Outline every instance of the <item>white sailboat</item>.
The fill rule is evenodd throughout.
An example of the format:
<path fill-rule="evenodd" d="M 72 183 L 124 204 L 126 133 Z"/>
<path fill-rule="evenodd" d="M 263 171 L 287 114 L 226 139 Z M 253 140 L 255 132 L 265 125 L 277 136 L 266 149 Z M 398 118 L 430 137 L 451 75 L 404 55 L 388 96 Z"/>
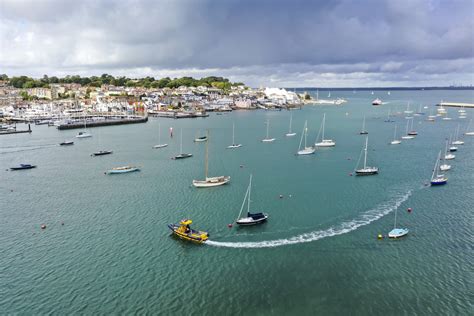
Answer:
<path fill-rule="evenodd" d="M 448 146 L 447 144 L 445 153 L 444 158 L 446 160 L 451 160 L 455 159 L 455 155 L 451 153 L 450 154 L 449 144 Z M 449 142 L 447 143 L 448 145 L 451 141 L 451 137 L 450 135 Z"/>
<path fill-rule="evenodd" d="M 431 183 L 431 186 L 442 185 L 446 184 L 448 179 L 442 174 L 439 174 L 438 169 L 439 171 L 438 165 L 440 160 L 441 152 L 441 150 L 438 155 L 432 175 L 430 183 Z"/>
<path fill-rule="evenodd" d="M 415 137 L 411 135 L 409 135 L 409 125 L 410 121 L 408 120 L 407 119 L 406 133 L 407 134 L 401 137 L 403 139 L 414 139 Z"/>
<path fill-rule="evenodd" d="M 411 121 L 410 130 L 407 134 L 407 135 L 414 136 L 418 135 L 418 133 L 414 130 L 413 126 L 414 122 L 414 118 L 411 118 Z"/>
<path fill-rule="evenodd" d="M 458 124 L 456 131 L 455 137 L 455 141 L 452 142 L 453 145 L 464 145 L 464 141 L 460 140 L 459 137 L 460 124 Z"/>
<path fill-rule="evenodd" d="M 252 175 L 250 175 L 250 179 L 248 187 L 238 216 L 236 222 L 238 225 L 247 226 L 253 225 L 260 224 L 264 222 L 268 219 L 268 214 L 264 213 L 250 213 L 250 205 L 251 201 L 250 197 L 251 195 Z M 246 203 L 247 203 L 247 216 L 245 217 L 241 217 L 242 212 Z"/>
<path fill-rule="evenodd" d="M 235 141 L 235 123 L 233 123 L 232 132 L 232 145 L 227 146 L 228 149 L 232 149 L 239 148 L 243 145 L 241 144 L 236 144 Z"/>
<path fill-rule="evenodd" d="M 402 237 L 408 234 L 409 230 L 406 228 L 397 228 L 397 209 L 399 208 L 395 208 L 395 213 L 394 228 L 388 233 L 388 237 L 396 239 L 397 238 Z"/>
<path fill-rule="evenodd" d="M 226 184 L 230 181 L 230 176 L 226 176 L 208 177 L 208 151 L 209 141 L 207 141 L 206 144 L 205 166 L 205 179 L 203 180 L 193 180 L 192 184 L 193 184 L 194 187 L 201 188 L 220 186 Z M 209 139 L 209 131 L 207 134 L 207 139 Z"/>
<path fill-rule="evenodd" d="M 394 135 L 393 140 L 389 143 L 392 145 L 401 144 L 401 140 L 397 139 L 396 135 L 397 133 L 397 125 L 395 125 Z"/>
<path fill-rule="evenodd" d="M 361 135 L 369 134 L 368 133 L 368 131 L 366 131 L 365 126 L 366 117 L 364 114 L 362 128 L 360 132 L 358 133 Z"/>
<path fill-rule="evenodd" d="M 307 134 L 308 130 L 307 126 L 307 122 L 306 120 L 304 126 L 300 141 L 299 148 L 297 152 L 297 155 L 307 155 L 314 154 L 315 152 L 315 147 L 308 147 L 307 144 Z M 302 146 L 303 137 L 304 139 L 304 145 L 303 149 L 301 146 Z"/>
<path fill-rule="evenodd" d="M 266 126 L 267 124 L 266 131 L 266 136 L 263 140 L 262 138 L 262 142 L 271 142 L 275 141 L 275 138 L 270 138 L 269 135 L 269 130 L 270 122 L 267 118 Z"/>
<path fill-rule="evenodd" d="M 294 136 L 297 134 L 294 132 L 292 132 L 292 112 L 290 115 L 289 131 L 285 136 L 290 137 Z"/>
<path fill-rule="evenodd" d="M 193 156 L 189 153 L 183 153 L 182 146 L 183 132 L 181 127 L 180 132 L 180 153 L 172 158 L 173 159 L 175 160 L 188 158 Z"/>
<path fill-rule="evenodd" d="M 411 111 L 410 108 L 410 102 L 407 103 L 407 108 L 404 112 L 404 113 L 409 115 L 413 113 L 412 109 Z"/>
<path fill-rule="evenodd" d="M 367 135 L 366 139 L 364 151 L 364 161 L 363 168 L 354 170 L 357 176 L 373 175 L 378 174 L 378 167 L 373 167 L 367 166 L 367 155 L 368 141 L 368 137 Z"/>
<path fill-rule="evenodd" d="M 169 145 L 166 143 L 162 144 L 161 141 L 161 126 L 162 125 L 158 124 L 159 134 L 159 142 L 158 144 L 153 146 L 153 148 L 157 149 L 166 147 Z"/>
<path fill-rule="evenodd" d="M 88 138 L 93 136 L 91 134 L 87 132 L 86 127 L 86 117 L 84 114 L 84 131 L 80 132 L 76 135 L 76 138 Z"/>
<path fill-rule="evenodd" d="M 443 164 L 439 164 L 441 165 L 439 167 L 441 171 L 447 171 L 451 169 L 451 165 L 447 164 L 446 161 L 445 156 L 443 156 L 442 161 L 443 159 Z M 448 141 L 446 141 L 446 153 L 448 149 Z"/>
<path fill-rule="evenodd" d="M 334 147 L 336 144 L 333 140 L 329 139 L 325 139 L 325 120 L 326 116 L 324 112 L 322 123 L 320 130 L 322 133 L 321 141 L 320 142 L 316 142 L 315 145 L 317 147 Z M 319 136 L 319 133 L 318 134 Z"/>
<path fill-rule="evenodd" d="M 465 136 L 474 136 L 474 131 L 472 131 L 470 130 L 472 123 L 472 119 L 470 119 L 470 121 L 467 127 L 465 132 L 464 133 Z"/>
<path fill-rule="evenodd" d="M 433 115 L 432 112 L 432 108 L 430 108 L 430 113 L 427 119 L 429 121 L 435 121 L 436 115 Z"/>

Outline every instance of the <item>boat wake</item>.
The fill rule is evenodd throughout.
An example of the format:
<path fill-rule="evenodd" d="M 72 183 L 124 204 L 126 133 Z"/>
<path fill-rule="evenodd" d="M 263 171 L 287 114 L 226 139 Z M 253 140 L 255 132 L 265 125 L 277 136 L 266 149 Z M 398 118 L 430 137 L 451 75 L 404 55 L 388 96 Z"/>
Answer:
<path fill-rule="evenodd" d="M 409 198 L 412 192 L 410 189 L 406 194 L 396 196 L 393 200 L 384 203 L 374 208 L 363 213 L 356 218 L 331 227 L 325 230 L 319 230 L 298 235 L 290 238 L 253 242 L 221 242 L 209 240 L 205 244 L 218 247 L 239 248 L 266 248 L 311 242 L 328 237 L 336 236 L 348 233 L 373 222 L 394 211 Z"/>

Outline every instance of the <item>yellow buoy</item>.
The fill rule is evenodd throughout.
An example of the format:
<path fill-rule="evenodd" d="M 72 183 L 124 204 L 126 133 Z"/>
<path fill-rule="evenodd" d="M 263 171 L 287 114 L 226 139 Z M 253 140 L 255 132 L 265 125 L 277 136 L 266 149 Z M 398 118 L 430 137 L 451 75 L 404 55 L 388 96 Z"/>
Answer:
<path fill-rule="evenodd" d="M 378 239 L 383 239 L 383 235 L 382 234 L 378 234 Z"/>

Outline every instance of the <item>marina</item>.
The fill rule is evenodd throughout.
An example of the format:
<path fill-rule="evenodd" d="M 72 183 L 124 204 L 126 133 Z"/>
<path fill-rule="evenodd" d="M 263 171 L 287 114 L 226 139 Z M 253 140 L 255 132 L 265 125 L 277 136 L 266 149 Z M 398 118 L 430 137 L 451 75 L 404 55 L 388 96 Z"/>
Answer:
<path fill-rule="evenodd" d="M 349 100 L 343 107 L 306 105 L 299 111 L 233 111 L 225 115 L 212 115 L 202 120 L 170 120 L 163 118 L 150 118 L 147 123 L 96 127 L 92 138 L 75 141 L 73 146 L 58 146 L 62 142 L 75 137 L 77 130 L 59 130 L 43 125 L 32 125 L 33 133 L 12 135 L 1 139 L 0 171 L 26 162 L 39 166 L 30 170 L 3 172 L 1 208 L 5 217 L 0 226 L 4 232 L 0 240 L 8 250 L 3 260 L 6 271 L 5 283 L 20 289 L 33 277 L 41 278 L 41 287 L 33 289 L 36 293 L 57 298 L 48 310 L 62 310 L 71 302 L 68 296 L 59 296 L 63 275 L 70 273 L 64 263 L 73 264 L 78 278 L 73 285 L 68 285 L 69 291 L 80 291 L 87 302 L 114 282 L 115 274 L 134 266 L 133 273 L 123 275 L 120 283 L 127 282 L 131 287 L 115 284 L 122 294 L 116 303 L 127 311 L 139 301 L 133 289 L 142 286 L 174 288 L 176 282 L 183 284 L 192 276 L 196 286 L 203 287 L 218 272 L 232 279 L 240 279 L 241 272 L 229 263 L 243 264 L 248 273 L 258 273 L 260 266 L 278 264 L 268 270 L 270 279 L 304 277 L 305 281 L 288 284 L 287 298 L 301 303 L 299 292 L 329 299 L 342 295 L 353 305 L 358 299 L 350 288 L 357 287 L 378 301 L 376 309 L 380 311 L 397 302 L 403 302 L 408 311 L 418 309 L 420 304 L 409 300 L 411 294 L 402 292 L 409 280 L 420 277 L 440 294 L 454 293 L 444 304 L 454 306 L 468 294 L 453 278 L 464 278 L 464 272 L 453 267 L 467 265 L 471 259 L 467 252 L 458 253 L 457 246 L 467 242 L 472 204 L 465 196 L 472 185 L 474 139 L 464 135 L 474 114 L 466 108 L 467 120 L 435 121 L 416 120 L 416 140 L 390 147 L 389 142 L 400 137 L 395 130 L 396 126 L 405 132 L 407 120 L 394 109 L 398 103 L 403 112 L 408 98 L 429 105 L 428 113 L 445 94 L 469 99 L 472 92 L 433 91 L 429 96 L 417 91 L 394 91 L 383 99 L 390 104 L 372 107 L 370 91 L 364 95 L 333 91 L 332 95 Z M 458 150 L 451 170 L 439 172 L 450 178 L 445 186 L 430 186 L 433 166 L 440 149 L 445 149 L 445 137 L 456 132 L 459 123 L 459 136 L 465 143 Z M 326 114 L 325 134 L 338 141 L 337 146 L 327 150 L 322 148 L 304 158 L 295 156 L 307 120 L 309 147 L 323 121 Z M 202 180 L 207 144 L 193 142 L 209 128 L 209 175 L 229 175 L 233 181 L 218 188 L 197 189 L 192 186 L 192 179 Z M 365 141 L 358 133 L 365 116 L 370 125 L 366 166 L 375 166 L 384 172 L 372 177 L 350 177 Z M 266 290 L 270 295 L 263 307 L 278 306 L 282 297 L 280 292 L 272 289 L 272 281 L 265 279 L 258 284 L 248 281 L 227 284 L 225 288 L 245 297 L 244 288 L 252 285 L 258 294 Z M 182 238 L 172 238 L 167 225 L 189 218 L 193 220 L 192 229 L 205 232 L 208 237 L 201 247 Z M 198 298 L 214 306 L 213 311 L 238 314 L 239 310 L 226 299 L 223 305 L 215 299 L 222 282 L 210 289 Z M 264 219 L 253 214 L 268 216 L 262 225 L 240 225 L 235 222 L 247 188 L 253 174 L 249 212 L 246 204 L 239 218 Z M 293 127 L 298 126 L 298 137 L 283 137 L 268 147 L 260 139 L 267 133 L 265 122 L 270 121 L 269 136 L 287 134 L 291 115 Z M 409 228 L 410 233 L 402 238 L 377 238 L 378 234 L 386 234 L 394 224 L 394 211 L 398 211 L 396 228 Z M 90 154 L 98 150 L 98 137 L 114 154 L 92 160 Z M 395 259 L 405 268 L 392 270 L 395 282 L 386 283 L 387 269 Z M 23 303 L 23 310 L 36 310 L 42 302 L 41 295 Z M 175 308 L 172 292 L 165 291 L 157 301 Z M 436 280 L 439 268 L 450 276 L 441 287 Z M 54 274 L 43 275 L 46 261 L 56 266 Z M 245 143 L 239 150 L 227 150 L 233 135 L 236 143 Z M 13 268 L 21 262 L 30 273 L 28 277 Z M 194 157 L 176 162 L 169 158 L 184 153 Z M 197 298 L 189 292 L 181 298 L 197 305 Z M 435 307 L 439 300 L 428 297 L 424 303 Z M 393 124 L 384 123 L 390 105 Z M 101 297 L 90 306 L 106 306 Z M 336 271 L 343 274 L 333 279 L 325 278 Z M 440 222 L 446 222 L 443 230 L 435 234 Z M 114 168 L 121 174 L 103 175 Z M 104 282 L 88 282 L 99 275 Z M 157 144 L 169 144 L 158 150 L 152 147 Z M 388 292 L 401 294 L 397 297 L 384 295 Z M 188 256 L 189 262 L 182 260 L 183 252 Z M 445 307 L 439 305 L 435 310 L 446 311 Z M 453 250 L 457 256 L 445 256 Z M 128 172 L 138 167 L 141 172 Z M 432 262 L 429 267 L 419 262 Z M 25 237 L 18 242 L 17 234 Z"/>

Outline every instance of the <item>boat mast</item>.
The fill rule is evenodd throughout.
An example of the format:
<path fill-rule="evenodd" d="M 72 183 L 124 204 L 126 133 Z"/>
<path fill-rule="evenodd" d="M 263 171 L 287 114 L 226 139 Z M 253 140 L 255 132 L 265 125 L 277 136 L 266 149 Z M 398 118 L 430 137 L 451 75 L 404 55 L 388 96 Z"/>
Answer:
<path fill-rule="evenodd" d="M 437 177 L 438 175 L 437 169 L 439 158 L 440 160 L 441 151 L 440 151 L 437 158 L 434 169 L 432 174 L 432 178 L 431 178 L 432 180 L 435 179 L 435 172 Z"/>
<path fill-rule="evenodd" d="M 368 138 L 369 137 L 366 137 L 366 142 L 364 152 L 365 150 L 364 157 L 364 169 L 366 169 L 367 152 Z"/>
<path fill-rule="evenodd" d="M 289 133 L 291 133 L 292 125 L 292 113 L 290 113 L 290 122 L 289 129 Z"/>
<path fill-rule="evenodd" d="M 161 144 L 161 128 L 160 123 L 158 123 L 159 133 L 159 144 Z"/>
<path fill-rule="evenodd" d="M 205 180 L 207 180 L 208 174 L 208 154 L 209 134 L 209 130 L 207 130 L 207 136 L 206 147 L 205 164 Z"/>
<path fill-rule="evenodd" d="M 362 129 L 363 133 L 365 130 L 365 120 L 366 118 L 364 114 Z"/>
<path fill-rule="evenodd" d="M 299 146 L 298 148 L 300 151 L 302 143 L 306 128 L 307 121 L 305 121 L 305 122 L 302 135 L 301 136 Z M 305 148 L 306 146 L 306 136 L 305 138 Z"/>
<path fill-rule="evenodd" d="M 323 116 L 322 129 L 322 141 L 324 140 L 324 136 L 325 122 L 325 112 Z"/>
<path fill-rule="evenodd" d="M 182 154 L 183 153 L 182 148 L 182 129 L 181 127 L 180 134 L 180 154 Z"/>
<path fill-rule="evenodd" d="M 397 126 L 398 125 L 395 125 L 394 138 L 394 140 L 396 140 Z"/>
<path fill-rule="evenodd" d="M 250 211 L 250 206 L 251 198 L 250 200 L 251 191 L 252 177 L 252 173 L 250 176 L 250 180 L 248 190 L 248 201 L 247 212 L 249 215 Z"/>
<path fill-rule="evenodd" d="M 304 136 L 305 144 L 305 150 L 307 146 L 307 123 L 305 122 Z"/>
<path fill-rule="evenodd" d="M 396 228 L 397 214 L 397 208 L 395 208 L 395 215 L 394 226 L 394 230 Z"/>
<path fill-rule="evenodd" d="M 266 135 L 266 139 L 269 139 L 269 123 L 270 125 L 268 118 L 267 120 L 267 126 Z"/>
<path fill-rule="evenodd" d="M 235 123 L 233 123 L 233 128 L 232 132 L 233 130 L 232 135 L 232 145 L 236 144 L 235 143 L 235 138 L 234 140 L 235 136 Z"/>

